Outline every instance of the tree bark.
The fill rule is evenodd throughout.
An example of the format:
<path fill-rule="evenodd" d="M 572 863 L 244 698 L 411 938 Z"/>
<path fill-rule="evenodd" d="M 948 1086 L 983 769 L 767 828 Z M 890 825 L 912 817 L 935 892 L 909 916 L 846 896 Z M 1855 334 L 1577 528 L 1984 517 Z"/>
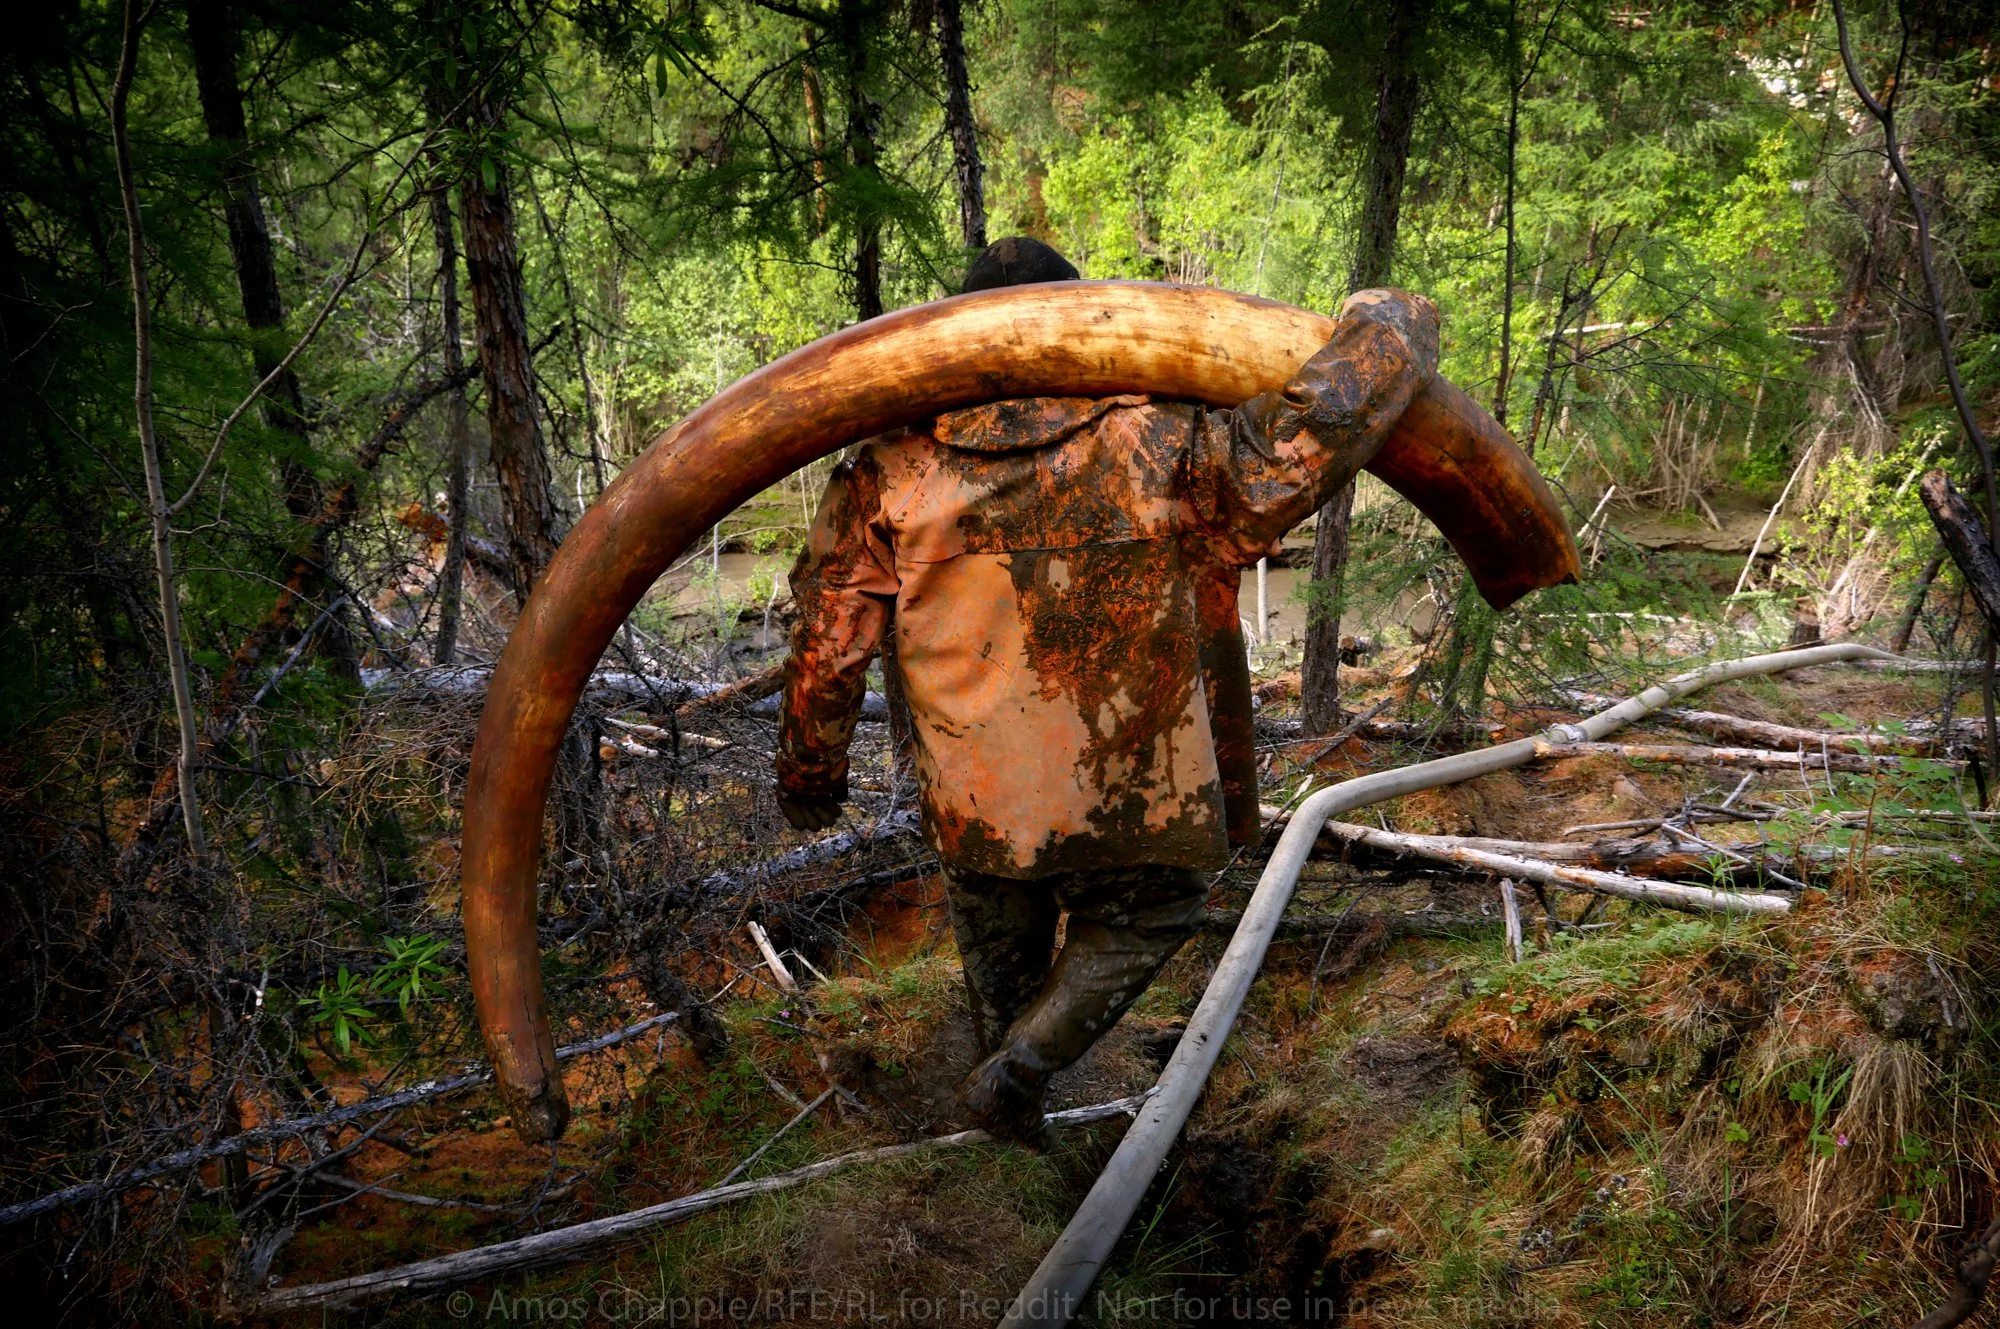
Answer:
<path fill-rule="evenodd" d="M 1415 65 L 1428 12 L 1423 0 L 1406 3 L 1387 3 L 1387 33 L 1381 62 L 1374 136 L 1367 159 L 1367 187 L 1349 285 L 1350 292 L 1385 285 L 1390 279 L 1408 157 L 1421 88 Z M 1340 616 L 1335 607 L 1311 616 L 1306 627 L 1301 687 L 1303 715 L 1307 734 L 1327 734 L 1340 723 L 1338 688 Z M 1353 493 L 1350 485 L 1320 508 L 1315 534 L 1312 581 L 1338 597 L 1347 553 Z"/>
<path fill-rule="evenodd" d="M 536 401 L 510 171 L 500 143 L 507 107 L 490 83 L 471 97 L 460 123 L 471 153 L 461 184 L 461 218 L 466 262 L 478 334 L 492 462 L 501 488 L 517 601 L 524 605 L 537 578 L 556 552 L 558 520 L 551 490 L 551 471 Z"/>
<path fill-rule="evenodd" d="M 938 0 L 935 12 L 936 35 L 946 86 L 945 122 L 952 144 L 963 242 L 969 250 L 983 249 L 987 244 L 987 222 L 983 190 L 983 170 L 971 100 L 964 40 L 962 0 Z"/>
<path fill-rule="evenodd" d="M 323 488 L 310 463 L 312 453 L 301 388 L 293 369 L 281 366 L 286 318 L 271 238 L 248 141 L 247 120 L 236 66 L 240 41 L 226 0 L 189 0 L 187 33 L 208 141 L 221 153 L 222 202 L 241 303 L 251 338 L 252 360 L 258 380 L 279 371 L 264 394 L 259 410 L 267 427 L 288 440 L 277 459 L 285 506 L 297 529 L 279 581 L 285 589 L 278 606 L 236 653 L 252 664 L 270 647 L 296 634 L 298 604 L 325 605 L 331 596 L 326 530 L 315 522 L 325 503 Z M 356 667 L 354 646 L 337 616 L 326 628 L 327 653 L 352 677 Z M 240 675 L 233 670 L 224 681 L 233 688 Z M 226 702 L 229 688 L 224 687 L 217 698 Z"/>
<path fill-rule="evenodd" d="M 432 662 L 440 666 L 456 660 L 467 546 L 471 451 L 468 404 L 462 384 L 449 390 L 446 399 L 446 443 L 448 459 L 446 490 L 447 533 L 444 557 L 437 581 L 438 627 Z M 449 198 L 442 187 L 431 195 L 431 217 L 438 258 L 441 357 L 447 377 L 461 377 L 464 367 L 458 288 L 458 253 Z"/>
<path fill-rule="evenodd" d="M 2000 559 L 1996 557 L 1980 518 L 1940 469 L 1928 472 L 1920 483 L 1920 495 L 1949 553 L 1994 633 L 2000 634 Z"/>

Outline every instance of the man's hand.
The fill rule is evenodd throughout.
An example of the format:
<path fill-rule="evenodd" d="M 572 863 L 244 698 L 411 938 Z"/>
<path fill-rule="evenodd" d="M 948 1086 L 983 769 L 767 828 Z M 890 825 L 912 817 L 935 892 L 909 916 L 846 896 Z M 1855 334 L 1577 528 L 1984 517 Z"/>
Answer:
<path fill-rule="evenodd" d="M 823 795 L 787 794 L 781 792 L 778 796 L 779 808 L 787 821 L 795 830 L 826 830 L 837 822 L 841 813 L 841 800 L 835 797 Z"/>

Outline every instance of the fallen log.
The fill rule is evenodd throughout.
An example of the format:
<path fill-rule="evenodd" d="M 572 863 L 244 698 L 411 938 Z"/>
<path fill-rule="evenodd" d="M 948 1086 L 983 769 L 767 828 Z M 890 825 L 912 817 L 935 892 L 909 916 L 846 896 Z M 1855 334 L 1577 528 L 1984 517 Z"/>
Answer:
<path fill-rule="evenodd" d="M 1819 731 L 1751 719 L 1726 713 L 1670 707 L 1656 713 L 1656 717 L 1682 727 L 1753 742 L 1766 747 L 1803 747 L 1809 751 L 1822 747 L 1842 751 L 1857 750 L 1865 754 L 1924 755 L 1936 745 L 1913 733 L 1892 734 L 1874 730 L 1855 732 Z M 1568 698 L 1582 706 L 1614 705 L 1616 699 L 1585 692 L 1569 692 Z"/>
<path fill-rule="evenodd" d="M 656 713 L 748 703 L 741 706 L 744 713 L 775 719 L 779 708 L 778 688 L 762 693 L 771 671 L 729 683 L 716 683 L 614 670 L 600 670 L 591 675 L 581 696 L 592 704 L 607 707 L 644 707 Z M 491 665 L 454 665 L 414 670 L 375 668 L 361 670 L 363 689 L 387 695 L 409 692 L 469 697 L 485 695 L 495 667 Z M 879 722 L 887 718 L 887 704 L 880 693 L 867 692 L 859 718 Z"/>
<path fill-rule="evenodd" d="M 1629 760 L 1685 765 L 1702 765 L 1771 770 L 1828 770 L 1853 773 L 1872 773 L 1897 770 L 1904 758 L 1896 756 L 1869 756 L 1845 753 L 1805 751 L 1790 753 L 1759 749 L 1656 744 L 1627 744 L 1565 740 L 1533 739 L 1537 758 L 1553 759 L 1606 755 L 1621 756 Z M 1941 765 L 1957 766 L 1963 763 L 1939 761 Z"/>
<path fill-rule="evenodd" d="M 1619 872 L 1656 879 L 1710 874 L 1720 849 L 1733 853 L 1742 860 L 1731 867 L 1731 875 L 1782 876 L 1802 863 L 1823 868 L 1845 862 L 1862 851 L 1834 845 L 1801 845 L 1776 853 L 1771 845 L 1749 842 L 1720 843 L 1711 848 L 1668 845 L 1650 838 L 1605 839 L 1592 842 L 1567 841 L 1529 842 L 1469 836 L 1465 837 L 1431 837 L 1478 851 L 1545 862 Z M 1866 856 L 1877 860 L 1937 856 L 1937 849 L 1916 846 L 1871 845 Z M 1326 834 L 1360 843 L 1334 834 L 1330 825 Z"/>
<path fill-rule="evenodd" d="M 410 1088 L 311 1115 L 266 1122 L 227 1137 L 198 1145 L 95 1181 L 81 1183 L 0 1209 L 0 1228 L 52 1211 L 141 1186 L 163 1175 L 217 1159 L 240 1154 L 255 1147 L 350 1125 L 360 1119 L 399 1110 L 492 1082 L 492 1069 L 483 1067 L 448 1079 L 423 1082 Z M 555 1053 L 560 1061 L 614 1046 L 678 1020 L 678 1012 L 667 1012 L 599 1037 L 564 1046 Z"/>
<path fill-rule="evenodd" d="M 645 1208 L 346 1279 L 268 1291 L 245 1310 L 251 1314 L 270 1314 L 314 1307 L 334 1309 L 366 1303 L 394 1294 L 422 1296 L 497 1276 L 570 1263 L 626 1243 L 647 1232 L 744 1199 L 790 1189 L 857 1166 L 986 1142 L 992 1137 L 977 1129 L 912 1142 L 857 1150 L 770 1177 L 720 1186 Z M 1048 1124 L 1058 1127 L 1081 1125 L 1133 1114 L 1148 1096 L 1142 1095 L 1047 1115 Z"/>
<path fill-rule="evenodd" d="M 893 840 L 920 835 L 920 816 L 914 809 L 902 809 L 873 822 L 839 831 L 741 869 L 716 871 L 700 880 L 693 890 L 698 903 L 743 893 L 786 874 L 825 865 Z"/>
<path fill-rule="evenodd" d="M 1553 863 L 1472 847 L 1463 838 L 1399 833 L 1329 820 L 1324 827 L 1326 833 L 1385 852 L 1427 858 L 1495 874 L 1659 905 L 1687 912 L 1773 914 L 1790 912 L 1791 900 L 1779 895 L 1726 891 L 1677 883 L 1654 881 L 1590 868 Z"/>

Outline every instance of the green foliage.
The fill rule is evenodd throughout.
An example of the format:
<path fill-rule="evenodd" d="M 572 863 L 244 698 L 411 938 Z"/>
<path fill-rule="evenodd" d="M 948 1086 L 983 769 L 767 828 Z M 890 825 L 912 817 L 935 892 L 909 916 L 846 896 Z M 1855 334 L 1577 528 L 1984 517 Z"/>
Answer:
<path fill-rule="evenodd" d="M 321 983 L 313 995 L 300 1003 L 309 1011 L 308 1023 L 326 1030 L 332 1037 L 334 1045 L 342 1057 L 351 1055 L 354 1042 L 373 1043 L 375 1039 L 365 1026 L 375 1017 L 368 1004 L 374 992 L 368 978 L 354 976 L 346 966 L 341 965 L 334 984 Z"/>
<path fill-rule="evenodd" d="M 448 973 L 436 958 L 443 953 L 446 944 L 428 934 L 418 934 L 409 938 L 390 938 L 386 944 L 386 959 L 370 976 L 371 985 L 375 991 L 395 1000 L 403 1018 L 408 1020 L 413 1003 L 433 994 Z"/>
<path fill-rule="evenodd" d="M 340 1057 L 352 1056 L 355 1044 L 372 1045 L 378 1040 L 370 1027 L 377 1018 L 376 1006 L 393 1004 L 404 1021 L 411 1020 L 413 1005 L 436 997 L 450 973 L 437 959 L 445 951 L 445 943 L 424 932 L 407 938 L 389 938 L 385 944 L 385 958 L 366 974 L 357 975 L 341 964 L 332 983 L 323 982 L 298 1004 L 312 1027 L 326 1031 Z"/>

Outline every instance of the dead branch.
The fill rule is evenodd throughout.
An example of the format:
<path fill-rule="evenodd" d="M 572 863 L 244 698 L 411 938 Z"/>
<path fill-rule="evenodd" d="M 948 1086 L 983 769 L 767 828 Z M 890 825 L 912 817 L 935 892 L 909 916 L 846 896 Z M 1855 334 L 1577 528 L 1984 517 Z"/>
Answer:
<path fill-rule="evenodd" d="M 1932 470 L 1923 477 L 1919 493 L 1945 545 L 1993 632 L 2000 635 L 2000 557 L 1996 557 L 1980 517 L 1957 491 L 1942 470 Z"/>
<path fill-rule="evenodd" d="M 312 1115 L 270 1122 L 184 1150 L 96 1181 L 82 1183 L 0 1209 L 0 1228 L 52 1211 L 143 1185 L 157 1177 L 211 1160 L 240 1154 L 256 1146 L 346 1126 L 362 1118 L 390 1112 L 491 1082 L 492 1071 L 484 1067 L 455 1077 L 421 1083 L 411 1088 Z M 668 1012 L 598 1037 L 557 1049 L 558 1060 L 610 1048 L 679 1019 L 679 1012 Z"/>
<path fill-rule="evenodd" d="M 1470 847 L 1462 838 L 1403 834 L 1329 820 L 1323 830 L 1340 838 L 1387 852 L 1418 856 L 1539 883 L 1619 897 L 1691 912 L 1788 913 L 1792 903 L 1782 896 L 1722 891 L 1675 883 L 1655 882 L 1583 867 L 1565 866 Z"/>
<path fill-rule="evenodd" d="M 1806 865 L 1829 868 L 1862 851 L 1833 845 L 1801 845 L 1780 855 L 1766 845 L 1735 843 L 1724 845 L 1701 841 L 1693 847 L 1667 845 L 1649 838 L 1605 839 L 1592 842 L 1529 842 L 1479 837 L 1439 837 L 1478 851 L 1659 879 L 1708 874 L 1719 851 L 1727 851 L 1744 873 L 1786 880 L 1785 870 L 1798 870 L 1793 854 Z M 1877 860 L 1933 856 L 1936 850 L 1920 846 L 1870 845 L 1866 857 Z"/>
<path fill-rule="evenodd" d="M 684 718 L 704 710 L 760 701 L 781 691 L 784 683 L 785 661 L 781 660 L 758 673 L 737 681 L 705 696 L 691 699 L 680 706 L 678 713 Z"/>
<path fill-rule="evenodd" d="M 775 878 L 807 868 L 821 866 L 899 838 L 920 834 L 918 813 L 907 808 L 850 830 L 840 831 L 741 869 L 717 871 L 702 879 L 694 888 L 697 901 L 709 901 L 746 892 Z"/>
<path fill-rule="evenodd" d="M 594 673 L 585 688 L 584 699 L 595 705 L 614 707 L 642 707 L 657 713 L 673 712 L 686 705 L 750 702 L 743 710 L 747 714 L 774 718 L 779 711 L 775 690 L 756 698 L 747 684 L 763 685 L 765 674 L 726 684 L 722 684 L 610 670 Z M 388 694 L 427 693 L 472 697 L 486 694 L 494 668 L 490 665 L 450 665 L 418 670 L 365 669 L 360 672 L 364 689 Z M 876 721 L 886 720 L 887 706 L 881 694 L 869 691 L 864 698 L 860 719 Z"/>
<path fill-rule="evenodd" d="M 1924 755 L 1935 745 L 1921 737 L 1908 734 L 1897 735 L 1873 731 L 1851 732 L 1818 731 L 1761 721 L 1719 712 L 1668 707 L 1655 714 L 1675 725 L 1751 742 L 1767 747 L 1804 747 L 1810 750 L 1822 746 L 1841 751 L 1858 750 L 1866 754 Z M 1580 705 L 1594 707 L 1613 704 L 1617 699 L 1586 692 L 1569 692 L 1566 697 Z"/>
<path fill-rule="evenodd" d="M 627 1242 L 644 1233 L 744 1199 L 790 1189 L 853 1167 L 986 1142 L 991 1138 L 980 1129 L 901 1144 L 857 1150 L 770 1177 L 718 1187 L 641 1209 L 351 1278 L 271 1291 L 250 1308 L 254 1313 L 268 1314 L 310 1307 L 336 1308 L 360 1304 L 394 1293 L 425 1295 L 506 1273 L 563 1265 Z M 1058 1127 L 1080 1125 L 1134 1114 L 1148 1096 L 1143 1094 L 1098 1105 L 1050 1114 L 1046 1120 Z"/>
<path fill-rule="evenodd" d="M 1787 752 L 1758 749 L 1680 745 L 1625 744 L 1602 742 L 1554 742 L 1536 739 L 1535 757 L 1546 759 L 1608 755 L 1621 756 L 1629 760 L 1675 764 L 1792 771 L 1802 769 L 1862 773 L 1872 773 L 1896 770 L 1903 758 L 1827 752 Z M 1940 762 L 1955 767 L 1963 763 Z"/>
<path fill-rule="evenodd" d="M 1300 765 L 1311 765 L 1325 755 L 1338 750 L 1345 743 L 1360 732 L 1394 701 L 1394 697 L 1385 697 L 1376 701 L 1365 711 L 1352 718 L 1336 733 L 1321 744 L 1294 758 Z"/>

